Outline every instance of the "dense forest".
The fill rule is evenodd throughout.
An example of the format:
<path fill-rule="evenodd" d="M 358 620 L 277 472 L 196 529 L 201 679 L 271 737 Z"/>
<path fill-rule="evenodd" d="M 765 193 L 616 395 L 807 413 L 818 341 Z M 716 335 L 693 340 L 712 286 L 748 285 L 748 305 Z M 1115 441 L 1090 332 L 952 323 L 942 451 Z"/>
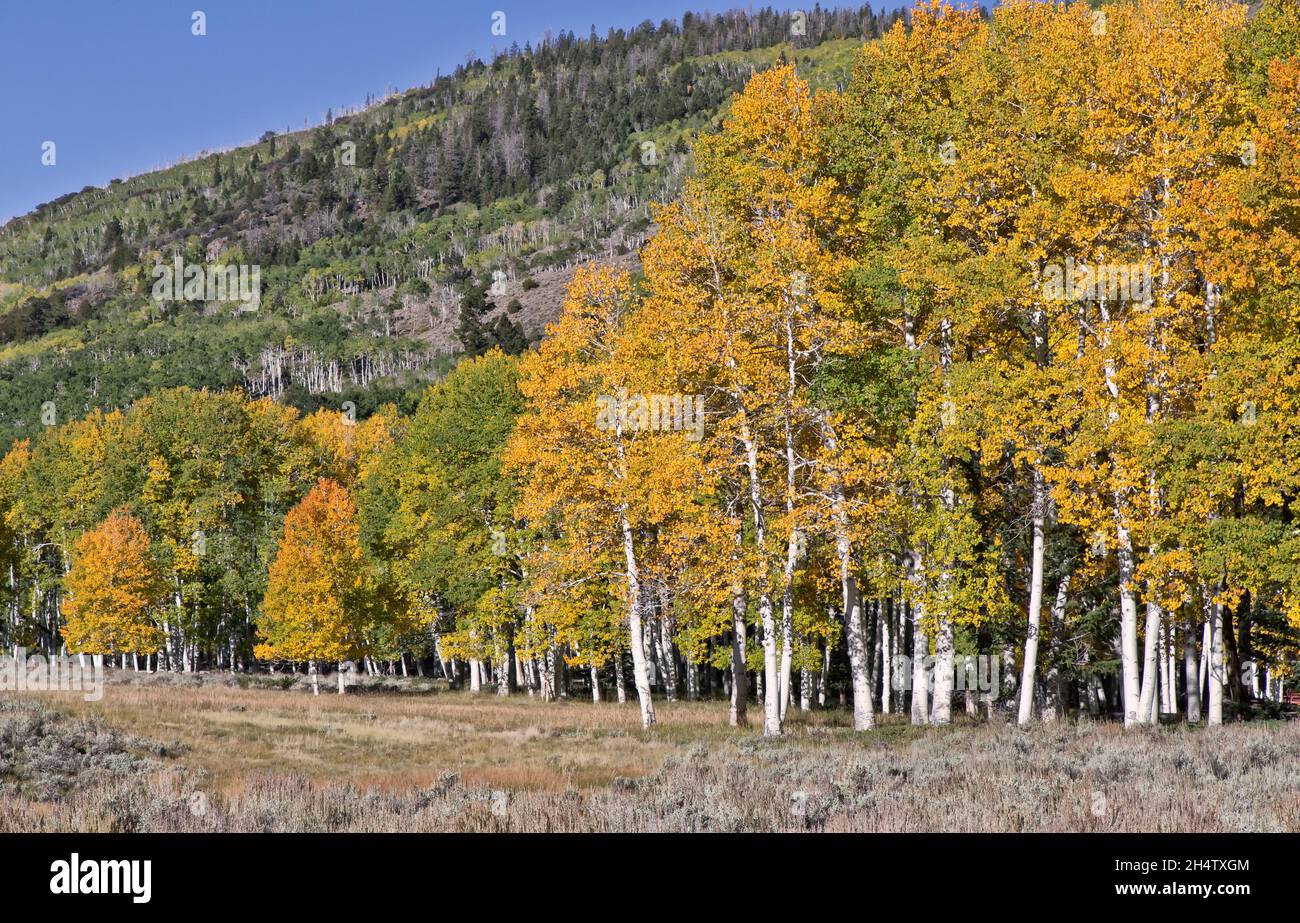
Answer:
<path fill-rule="evenodd" d="M 778 51 L 758 73 L 726 50 L 779 42 L 789 22 L 776 14 L 705 19 L 517 51 L 351 119 L 370 178 L 353 185 L 329 164 L 341 119 L 306 138 L 281 139 L 180 170 L 180 190 L 138 215 L 111 189 L 48 207 L 0 236 L 7 274 L 25 287 L 10 309 L 60 319 L 50 291 L 103 260 L 112 285 L 138 285 L 141 240 L 205 247 L 190 221 L 197 200 L 234 223 L 220 235 L 272 277 L 264 337 L 318 323 L 324 343 L 358 335 L 356 297 L 379 290 L 390 300 L 418 281 L 460 286 L 461 357 L 411 405 L 378 387 L 341 406 L 300 406 L 279 388 L 229 381 L 170 381 L 160 346 L 149 393 L 66 420 L 55 398 L 0 463 L 6 644 L 105 655 L 126 669 L 310 671 L 351 661 L 372 672 L 436 674 L 477 691 L 636 700 L 644 727 L 654 725 L 656 698 L 713 698 L 738 726 L 756 709 L 765 735 L 781 734 L 789 708 L 851 707 L 856 731 L 872 730 L 881 711 L 936 725 L 1001 709 L 1026 722 L 1078 713 L 1149 725 L 1171 715 L 1215 725 L 1277 710 L 1293 680 L 1300 649 L 1300 539 L 1292 515 L 1300 490 L 1300 9 L 1287 0 L 1248 7 L 1219 0 L 1124 0 L 1099 6 L 1008 0 L 989 13 L 929 2 L 890 24 L 864 14 L 812 14 L 807 41 L 857 35 L 846 78 L 826 80 L 826 62 Z M 673 174 L 657 174 L 635 269 L 609 250 L 573 269 L 559 314 L 532 347 L 489 316 L 484 269 L 504 264 L 463 233 L 467 195 L 525 208 L 622 152 L 573 142 L 590 122 L 634 140 L 644 124 L 686 125 L 719 111 Z M 39 344 L 97 328 L 95 312 L 8 348 L 12 367 L 39 365 Z M 247 187 L 289 213 L 243 227 L 224 202 Z M 319 388 L 343 399 L 346 377 L 324 373 Z M 115 362 L 110 344 L 89 337 L 81 348 Z M 420 347 L 386 334 L 373 340 L 413 355 Z M 184 182 L 198 168 L 213 173 L 201 194 Z M 498 116 L 490 145 L 465 141 Z M 599 188 L 629 191 L 610 171 Z M 669 151 L 687 135 L 655 135 Z"/>
<path fill-rule="evenodd" d="M 423 385 L 447 371 L 449 356 L 500 347 L 516 354 L 552 320 L 574 266 L 594 257 L 633 259 L 651 226 L 650 202 L 672 200 L 689 165 L 689 139 L 716 120 L 720 107 L 754 70 L 783 55 L 800 60 L 827 85 L 846 80 L 852 47 L 880 34 L 899 17 L 862 10 L 811 10 L 795 35 L 785 15 L 770 11 L 695 16 L 584 38 L 568 33 L 462 66 L 424 86 L 374 102 L 359 112 L 325 114 L 325 123 L 307 131 L 266 132 L 259 142 L 59 198 L 0 230 L 0 442 L 39 428 L 41 404 L 54 400 L 62 418 L 127 406 L 137 398 L 164 387 L 240 388 L 253 397 L 268 395 L 308 411 L 350 400 L 368 413 L 385 400 L 411 409 Z M 218 301 L 151 297 L 155 267 L 179 257 L 189 264 L 259 266 L 263 296 L 257 313 L 239 312 Z"/>

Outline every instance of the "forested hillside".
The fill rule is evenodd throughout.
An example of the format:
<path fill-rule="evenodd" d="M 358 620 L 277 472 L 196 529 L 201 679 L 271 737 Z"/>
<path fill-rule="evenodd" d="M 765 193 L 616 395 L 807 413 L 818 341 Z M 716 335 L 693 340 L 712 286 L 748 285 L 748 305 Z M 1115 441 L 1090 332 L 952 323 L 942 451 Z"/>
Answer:
<path fill-rule="evenodd" d="M 176 354 L 148 345 L 147 330 L 251 334 L 254 325 L 286 325 L 276 346 L 320 371 L 322 389 L 346 395 L 358 361 L 337 352 L 350 338 L 397 351 L 417 374 L 428 342 L 360 332 L 401 322 L 421 285 L 459 294 L 459 334 L 468 352 L 409 409 L 397 401 L 303 413 L 281 400 L 304 368 L 284 357 L 280 376 L 252 355 L 229 389 L 168 388 L 74 420 L 51 419 L 0 461 L 0 553 L 5 556 L 6 643 L 107 655 L 125 668 L 307 672 L 352 660 L 373 672 L 430 672 L 477 691 L 636 700 L 646 729 L 664 698 L 712 698 L 737 726 L 757 707 L 765 735 L 781 735 L 792 708 L 851 707 L 854 731 L 871 731 L 882 711 L 944 726 L 959 712 L 1032 721 L 1074 714 L 1119 718 L 1126 727 L 1181 720 L 1210 724 L 1282 712 L 1300 650 L 1300 142 L 1300 10 L 1289 0 L 1247 6 L 1218 0 L 1125 0 L 1100 6 L 1007 0 L 990 13 L 925 3 L 874 41 L 829 42 L 750 71 L 746 53 L 715 52 L 738 20 L 658 31 L 620 48 L 629 67 L 657 47 L 691 57 L 690 93 L 709 93 L 709 108 L 663 111 L 655 149 L 667 152 L 722 110 L 691 149 L 645 172 L 609 167 L 599 184 L 555 181 L 549 170 L 584 171 L 606 154 L 546 150 L 531 131 L 462 150 L 449 120 L 394 119 L 379 143 L 357 125 L 359 161 L 383 158 L 383 188 L 363 178 L 329 210 L 304 200 L 349 178 L 328 165 L 338 123 L 318 131 L 328 144 L 271 138 L 210 187 L 244 183 L 255 155 L 282 181 L 283 204 L 323 223 L 289 265 L 267 262 L 270 285 L 254 318 L 139 319 L 136 340 L 76 342 L 109 322 L 94 313 L 9 347 L 10 368 L 40 373 L 56 355 L 113 369 L 120 348 L 149 366 L 136 388 L 182 382 Z M 489 309 L 490 269 L 505 266 L 513 285 L 584 253 L 545 337 L 531 350 Z M 121 264 L 105 284 L 134 284 L 136 218 L 128 206 L 117 221 L 49 251 Z M 39 221 L 6 232 L 17 276 L 41 274 Z M 465 223 L 568 195 L 569 222 Z M 549 54 L 594 55 L 603 45 L 566 42 L 502 60 L 504 86 Z M 230 246 L 280 252 L 274 220 Z M 506 196 L 490 208 L 448 203 L 469 191 Z M 415 152 L 455 166 L 453 181 L 421 167 Z M 442 138 L 409 152 L 391 138 Z M 743 90 L 724 100 L 728 61 Z M 634 272 L 618 258 L 644 240 Z M 645 115 L 667 100 L 620 103 Z M 826 80 L 845 50 L 849 77 Z M 110 380 L 87 363 L 87 389 Z M 455 79 L 493 83 L 490 67 Z M 756 36 L 781 20 L 755 18 Z"/>
<path fill-rule="evenodd" d="M 410 404 L 424 382 L 448 369 L 448 356 L 499 346 L 516 353 L 553 318 L 575 265 L 595 257 L 633 262 L 651 224 L 650 202 L 672 200 L 689 165 L 689 143 L 755 69 L 783 55 L 799 60 L 820 84 L 843 82 L 857 41 L 878 35 L 897 18 L 864 9 L 810 12 L 795 35 L 786 15 L 765 11 L 697 16 L 584 38 L 565 32 L 535 47 L 518 47 L 352 113 L 329 113 L 321 127 L 285 134 L 268 131 L 258 143 L 60 198 L 0 228 L 0 441 L 38 429 L 43 403 L 53 402 L 61 419 L 121 406 L 162 387 L 239 388 L 252 397 L 268 395 L 305 409 L 351 400 L 367 414 L 385 399 Z M 202 299 L 153 300 L 154 268 L 179 256 L 187 264 L 260 266 L 263 297 L 255 314 Z"/>

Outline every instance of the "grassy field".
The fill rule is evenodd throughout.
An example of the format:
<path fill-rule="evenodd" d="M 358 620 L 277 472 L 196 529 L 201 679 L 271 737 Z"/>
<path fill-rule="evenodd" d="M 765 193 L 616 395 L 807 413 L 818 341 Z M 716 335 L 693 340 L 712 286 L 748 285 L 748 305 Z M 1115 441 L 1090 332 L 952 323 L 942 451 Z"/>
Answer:
<path fill-rule="evenodd" d="M 842 709 L 792 715 L 785 738 L 773 740 L 725 726 L 725 702 L 657 703 L 660 725 L 642 732 L 635 706 L 450 692 L 429 681 L 387 682 L 340 697 L 262 683 L 244 689 L 226 677 L 126 677 L 111 681 L 101 702 L 86 703 L 76 694 L 0 698 L 0 830 L 402 830 L 417 831 L 675 830 L 1300 831 L 1300 722 L 1250 722 L 1211 731 L 1180 726 L 1125 732 L 1113 724 L 1071 723 L 1028 729 L 986 724 L 917 729 L 892 716 L 869 735 L 853 735 Z"/>

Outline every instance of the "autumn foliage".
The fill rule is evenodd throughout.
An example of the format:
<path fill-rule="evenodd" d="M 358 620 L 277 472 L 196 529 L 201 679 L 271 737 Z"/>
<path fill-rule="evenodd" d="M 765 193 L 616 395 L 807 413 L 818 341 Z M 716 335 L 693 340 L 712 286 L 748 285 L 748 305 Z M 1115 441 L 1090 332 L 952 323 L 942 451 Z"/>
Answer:
<path fill-rule="evenodd" d="M 77 540 L 73 553 L 73 562 L 66 579 L 68 596 L 65 607 L 66 619 L 63 634 L 70 650 L 77 653 L 114 654 L 155 650 L 163 637 L 154 619 L 162 588 L 161 574 L 153 555 L 150 539 L 140 521 L 124 509 L 118 509 Z"/>
<path fill-rule="evenodd" d="M 349 491 L 338 483 L 324 478 L 285 517 L 284 534 L 270 569 L 259 629 L 264 641 L 254 649 L 259 658 L 304 661 L 338 661 L 355 657 L 364 650 L 368 608 L 369 568 L 360 543 L 356 505 Z"/>
<path fill-rule="evenodd" d="M 68 644 L 114 652 L 158 647 L 170 664 L 377 660 L 436 665 L 450 682 L 561 695 L 566 671 L 580 670 L 593 697 L 636 695 L 645 728 L 656 723 L 655 696 L 728 696 L 732 722 L 744 725 L 752 691 L 766 734 L 780 734 L 791 708 L 851 700 L 855 730 L 869 731 L 882 711 L 936 724 L 1009 705 L 1023 722 L 1081 711 L 1147 725 L 1175 712 L 1214 724 L 1278 695 L 1300 652 L 1300 541 L 1292 524 L 1300 485 L 1300 123 L 1300 25 L 1284 4 L 1268 2 L 1256 16 L 1217 0 L 1126 0 L 1101 6 L 1007 0 L 989 14 L 930 1 L 859 53 L 843 87 L 814 90 L 788 60 L 755 74 L 713 133 L 699 139 L 681 199 L 659 206 L 639 274 L 600 264 L 576 270 L 559 316 L 532 352 L 469 357 L 427 390 L 413 416 L 387 406 L 364 420 L 325 409 L 308 415 L 234 395 L 170 391 L 54 428 L 15 446 L 0 468 L 4 560 L 33 579 L 59 584 L 63 544 L 73 544 L 63 613 L 56 597 L 22 620 L 30 627 L 65 618 Z M 956 687 L 962 658 L 980 655 L 1003 670 L 1004 701 Z"/>

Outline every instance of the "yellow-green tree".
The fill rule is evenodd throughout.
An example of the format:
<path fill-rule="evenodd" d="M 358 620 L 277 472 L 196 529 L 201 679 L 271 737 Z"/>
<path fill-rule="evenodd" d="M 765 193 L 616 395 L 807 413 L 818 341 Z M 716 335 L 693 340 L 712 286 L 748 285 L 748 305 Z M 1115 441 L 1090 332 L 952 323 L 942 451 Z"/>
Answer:
<path fill-rule="evenodd" d="M 262 642 L 256 646 L 257 657 L 308 662 L 314 691 L 318 693 L 318 662 L 340 660 L 339 693 L 344 693 L 342 661 L 357 657 L 365 651 L 372 587 L 370 568 L 361 545 L 356 505 L 350 493 L 336 482 L 323 478 L 285 518 L 284 534 L 269 572 L 268 586 L 258 627 Z"/>

